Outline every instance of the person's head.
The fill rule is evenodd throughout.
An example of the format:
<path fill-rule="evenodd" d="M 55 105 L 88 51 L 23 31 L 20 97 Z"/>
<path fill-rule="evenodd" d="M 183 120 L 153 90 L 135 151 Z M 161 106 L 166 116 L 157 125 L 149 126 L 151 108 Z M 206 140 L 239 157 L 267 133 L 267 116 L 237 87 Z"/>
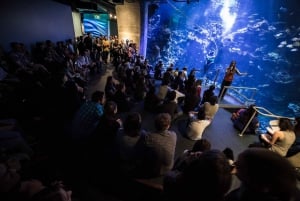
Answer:
<path fill-rule="evenodd" d="M 221 151 L 217 150 L 208 150 L 199 155 L 199 157 L 190 163 L 188 165 L 182 172 L 180 184 L 182 188 L 183 193 L 187 200 L 205 200 L 216 201 L 223 200 L 223 198 L 230 188 L 231 184 L 231 169 L 227 159 L 225 155 Z"/>
<path fill-rule="evenodd" d="M 149 87 L 148 94 L 155 94 L 156 90 L 155 86 L 152 85 Z"/>
<path fill-rule="evenodd" d="M 276 200 L 287 201 L 291 199 L 297 188 L 297 181 L 294 167 L 291 165 L 287 159 L 281 156 L 276 153 L 264 148 L 248 148 L 239 155 L 237 160 L 235 163 L 236 170 L 236 174 L 242 183 L 242 185 L 248 192 L 259 193 L 267 193 L 271 196 L 276 198 Z"/>
<path fill-rule="evenodd" d="M 117 113 L 117 104 L 113 101 L 107 101 L 104 106 L 104 113 L 107 115 L 113 115 Z"/>
<path fill-rule="evenodd" d="M 208 140 L 204 139 L 199 139 L 201 140 L 198 140 L 195 142 L 191 151 L 194 152 L 202 151 L 201 152 L 207 151 L 211 149 L 211 144 Z"/>
<path fill-rule="evenodd" d="M 0 193 L 3 193 L 11 191 L 17 186 L 20 181 L 21 177 L 17 171 L 16 170 L 9 167 L 4 163 L 0 163 Z"/>
<path fill-rule="evenodd" d="M 170 91 L 167 95 L 167 99 L 170 101 L 174 101 L 176 98 L 176 92 L 177 91 L 174 90 Z"/>
<path fill-rule="evenodd" d="M 200 120 L 205 120 L 206 117 L 204 108 L 203 107 L 199 109 L 197 115 L 197 119 Z"/>
<path fill-rule="evenodd" d="M 155 127 L 157 131 L 164 131 L 169 129 L 171 122 L 171 118 L 170 114 L 166 113 L 162 113 L 158 114 L 155 118 Z"/>
<path fill-rule="evenodd" d="M 196 80 L 196 85 L 200 85 L 201 86 L 203 81 L 199 79 Z"/>
<path fill-rule="evenodd" d="M 162 80 L 161 86 L 162 85 L 169 85 L 170 84 L 170 80 L 165 78 L 165 76 Z"/>
<path fill-rule="evenodd" d="M 258 114 L 255 109 L 256 104 L 255 106 L 255 104 L 251 104 L 251 106 L 250 104 L 246 111 L 246 114 L 249 119 L 256 111 L 256 115 L 255 116 L 259 115 Z"/>
<path fill-rule="evenodd" d="M 234 154 L 232 149 L 228 147 L 226 147 L 223 151 L 223 152 L 227 158 L 229 160 L 230 160 L 234 161 Z"/>
<path fill-rule="evenodd" d="M 232 60 L 230 64 L 230 66 L 234 66 L 235 68 L 236 64 L 236 61 L 234 60 Z"/>
<path fill-rule="evenodd" d="M 289 131 L 287 130 L 291 131 L 293 130 L 293 126 L 290 119 L 286 118 L 280 118 L 279 121 L 279 127 L 281 131 Z"/>
<path fill-rule="evenodd" d="M 113 83 L 113 77 L 112 76 L 108 76 L 106 80 L 106 83 Z"/>
<path fill-rule="evenodd" d="M 61 182 L 57 182 L 54 184 L 49 185 L 51 186 L 45 186 L 42 182 L 38 180 L 33 179 L 31 180 L 21 182 L 20 192 L 29 198 L 30 201 L 71 201 L 72 191 L 69 191 L 65 190 Z"/>
<path fill-rule="evenodd" d="M 130 136 L 134 137 L 138 135 L 141 128 L 141 124 L 142 120 L 141 121 L 141 116 L 138 112 L 135 112 L 128 114 L 123 125 L 124 129 L 124 133 Z"/>
<path fill-rule="evenodd" d="M 299 130 L 300 128 L 300 117 L 295 117 L 295 123 L 294 128 L 295 130 Z"/>
<path fill-rule="evenodd" d="M 124 91 L 126 91 L 126 87 L 124 83 L 122 82 L 120 82 L 116 87 L 118 91 L 126 92 Z"/>
<path fill-rule="evenodd" d="M 210 85 L 209 88 L 210 92 L 211 91 L 215 90 L 215 85 Z"/>
<path fill-rule="evenodd" d="M 217 104 L 218 100 L 218 97 L 216 96 L 211 96 L 209 100 L 209 102 L 212 106 L 213 105 Z"/>
<path fill-rule="evenodd" d="M 96 90 L 98 91 L 95 91 L 92 95 L 91 100 L 94 102 L 98 102 L 102 103 L 103 101 L 104 96 L 104 92 L 100 91 Z"/>
<path fill-rule="evenodd" d="M 298 125 L 300 124 L 300 116 L 296 117 L 295 118 L 295 124 Z"/>

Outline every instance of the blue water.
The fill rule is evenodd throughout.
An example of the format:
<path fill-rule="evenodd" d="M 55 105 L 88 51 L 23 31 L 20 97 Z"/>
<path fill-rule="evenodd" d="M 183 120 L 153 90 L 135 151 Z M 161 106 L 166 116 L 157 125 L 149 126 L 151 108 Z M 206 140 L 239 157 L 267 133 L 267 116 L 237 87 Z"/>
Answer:
<path fill-rule="evenodd" d="M 200 0 L 199 2 L 181 3 L 169 0 L 156 6 L 151 6 L 151 11 L 149 15 L 147 57 L 153 65 L 160 59 L 167 67 L 171 62 L 180 69 L 187 66 L 189 70 L 196 68 L 198 77 L 214 82 L 219 86 L 223 78 L 225 69 L 232 60 L 236 60 L 238 68 L 242 73 L 247 71 L 248 75 L 243 77 L 236 76 L 231 86 L 253 87 L 259 89 L 255 95 L 256 105 L 267 109 L 276 115 L 291 117 L 300 116 L 300 7 L 296 0 L 270 0 L 266 1 L 256 0 Z M 214 55 L 212 64 L 204 68 L 207 61 L 208 55 Z M 263 127 L 269 118 L 260 117 Z"/>

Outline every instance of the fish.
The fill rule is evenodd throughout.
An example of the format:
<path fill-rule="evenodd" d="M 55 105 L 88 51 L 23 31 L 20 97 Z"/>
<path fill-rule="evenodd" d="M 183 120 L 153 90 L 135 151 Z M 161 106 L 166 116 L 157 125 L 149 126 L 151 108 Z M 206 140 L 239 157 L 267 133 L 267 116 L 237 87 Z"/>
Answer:
<path fill-rule="evenodd" d="M 288 9 L 282 6 L 279 8 L 280 12 L 286 13 L 288 10 Z"/>
<path fill-rule="evenodd" d="M 274 37 L 278 39 L 279 38 L 283 37 L 285 35 L 281 32 L 274 35 Z"/>
<path fill-rule="evenodd" d="M 294 37 L 291 39 L 291 41 L 296 42 L 296 41 L 300 41 L 300 38 Z"/>
<path fill-rule="evenodd" d="M 292 110 L 292 111 L 296 113 L 300 112 L 300 106 L 295 103 L 289 103 L 288 106 L 288 108 Z"/>

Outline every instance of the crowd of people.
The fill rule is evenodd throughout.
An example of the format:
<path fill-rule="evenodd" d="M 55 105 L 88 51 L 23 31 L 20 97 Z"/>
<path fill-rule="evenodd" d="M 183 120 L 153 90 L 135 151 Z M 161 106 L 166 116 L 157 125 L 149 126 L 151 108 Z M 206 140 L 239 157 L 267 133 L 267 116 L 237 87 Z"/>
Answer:
<path fill-rule="evenodd" d="M 218 98 L 214 93 L 215 85 L 202 92 L 202 80 L 197 79 L 194 69 L 188 73 L 186 66 L 180 70 L 170 63 L 164 70 L 162 60 L 152 66 L 147 59 L 137 54 L 135 43 L 119 41 L 117 37 L 104 37 L 94 38 L 90 33 L 75 42 L 71 40 L 55 44 L 48 40 L 41 44 L 37 44 L 36 48 L 42 48 L 31 53 L 20 43 L 12 43 L 12 51 L 1 54 L 1 87 L 5 89 L 1 101 L 2 118 L 0 122 L 1 151 L 0 164 L 0 184 L 1 200 L 16 201 L 48 201 L 97 200 L 88 193 L 91 183 L 99 188 L 111 191 L 129 191 L 130 187 L 124 187 L 136 179 L 149 180 L 162 177 L 162 193 L 161 200 L 184 200 L 188 201 L 205 200 L 215 201 L 258 200 L 279 200 L 284 201 L 300 199 L 295 168 L 287 161 L 286 156 L 298 153 L 299 141 L 299 123 L 294 125 L 287 119 L 279 119 L 279 130 L 271 134 L 271 138 L 259 137 L 262 141 L 245 149 L 235 160 L 233 150 L 229 147 L 223 150 L 212 147 L 209 141 L 205 139 L 205 129 L 212 124 L 219 109 Z M 258 124 L 255 114 L 254 105 L 235 113 L 232 118 L 234 127 L 242 130 L 250 118 L 254 117 L 248 128 L 250 133 L 257 129 Z M 177 157 L 175 153 L 179 132 L 171 126 L 180 118 L 186 119 L 184 136 L 193 142 L 194 146 Z M 113 66 L 113 74 L 107 76 L 104 90 L 94 90 L 90 98 L 85 94 L 92 75 L 103 74 L 108 66 Z M 153 115 L 153 129 L 147 129 L 143 127 L 143 113 Z M 228 192 L 235 174 L 241 183 L 238 189 Z M 131 110 L 138 104 L 142 105 L 141 111 Z M 240 72 L 235 69 L 233 74 Z"/>

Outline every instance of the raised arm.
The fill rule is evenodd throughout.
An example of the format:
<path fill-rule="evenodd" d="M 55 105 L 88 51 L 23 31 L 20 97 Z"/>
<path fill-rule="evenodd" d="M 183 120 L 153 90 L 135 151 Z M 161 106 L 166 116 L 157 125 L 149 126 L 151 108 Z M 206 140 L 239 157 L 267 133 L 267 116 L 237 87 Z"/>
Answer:
<path fill-rule="evenodd" d="M 240 75 L 241 76 L 247 75 L 247 73 L 241 73 L 237 67 L 236 69 L 236 74 Z"/>

